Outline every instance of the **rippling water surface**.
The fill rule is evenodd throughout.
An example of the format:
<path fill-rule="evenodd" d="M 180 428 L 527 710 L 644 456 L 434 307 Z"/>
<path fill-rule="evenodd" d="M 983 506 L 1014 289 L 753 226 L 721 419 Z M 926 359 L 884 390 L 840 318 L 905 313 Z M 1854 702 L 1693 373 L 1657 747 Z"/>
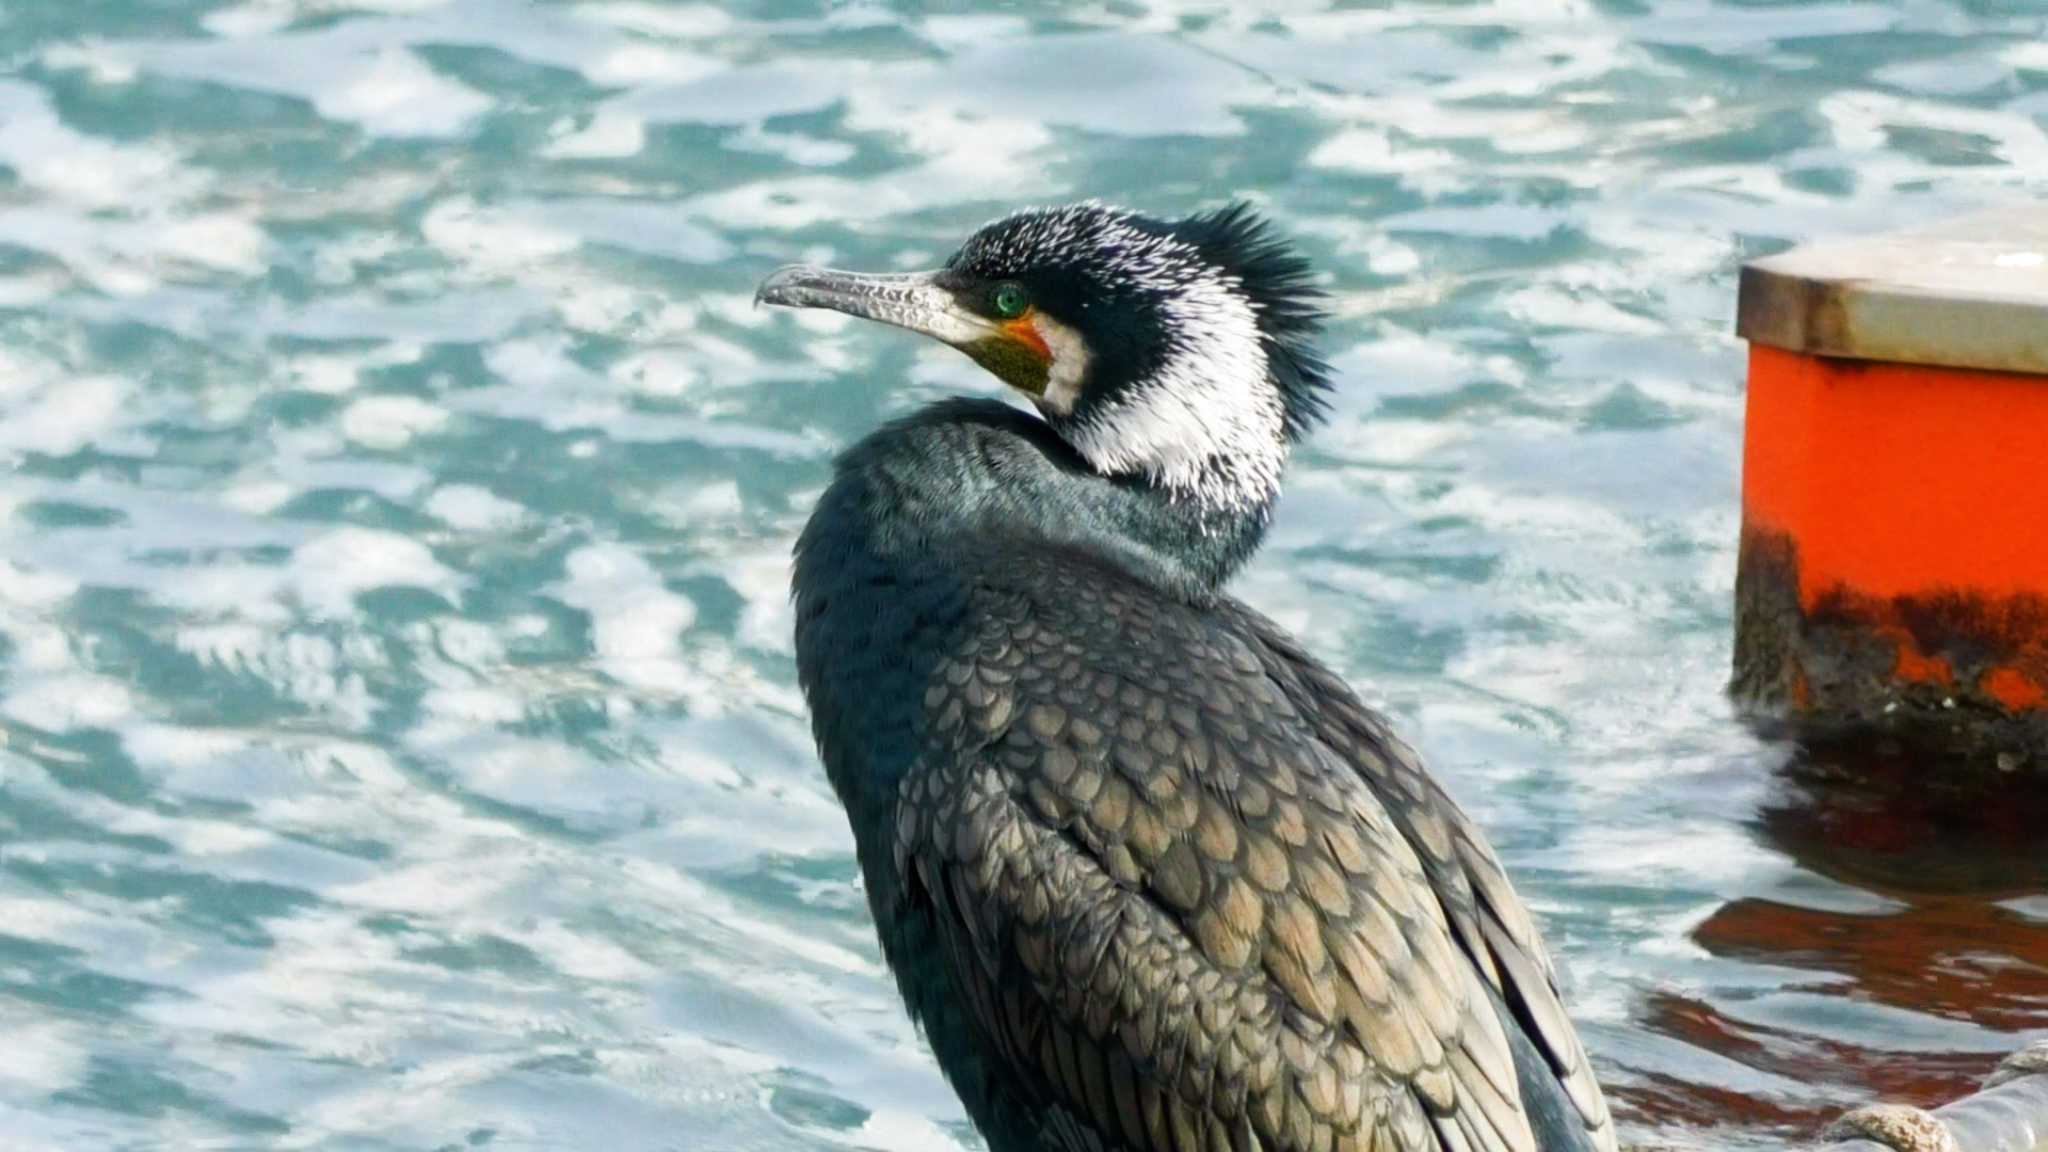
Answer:
<path fill-rule="evenodd" d="M 871 4 L 516 3 L 512 0 L 0 1 L 0 1064 L 0 1147 L 950 1149 L 977 1145 L 898 1007 L 868 930 L 846 830 L 812 755 L 792 669 L 786 554 L 835 451 L 891 412 L 994 385 L 958 355 L 836 319 L 754 311 L 753 282 L 791 258 L 880 267 L 932 264 L 975 224 L 1014 205 L 1096 195 L 1168 213 L 1250 195 L 1313 249 L 1335 292 L 1336 418 L 1299 459 L 1270 546 L 1238 586 L 1387 707 L 1493 833 L 1561 957 L 1576 1012 L 1633 1139 L 1773 1148 L 1867 1096 L 1945 1100 L 2048 1019 L 2048 810 L 1929 796 L 1911 766 L 1808 760 L 1746 734 L 1725 706 L 1742 389 L 1731 307 L 1738 263 L 1801 238 L 1926 221 L 2048 188 L 2048 21 L 2038 0 L 1504 0 L 1321 7 L 1119 3 L 920 13 Z"/>

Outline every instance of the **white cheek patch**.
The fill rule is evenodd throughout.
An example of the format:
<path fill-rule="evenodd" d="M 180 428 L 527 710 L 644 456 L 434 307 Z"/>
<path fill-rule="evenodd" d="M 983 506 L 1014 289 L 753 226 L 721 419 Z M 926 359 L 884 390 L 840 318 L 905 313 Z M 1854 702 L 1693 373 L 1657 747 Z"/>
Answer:
<path fill-rule="evenodd" d="M 1042 408 L 1055 415 L 1064 416 L 1070 414 L 1078 400 L 1087 372 L 1090 357 L 1085 342 L 1076 330 L 1042 313 L 1033 313 L 1032 326 L 1051 354 L 1046 388 L 1038 403 Z"/>
<path fill-rule="evenodd" d="M 1174 338 L 1164 362 L 1154 373 L 1096 409 L 1068 438 L 1098 470 L 1111 475 L 1142 471 L 1169 489 L 1216 508 L 1244 509 L 1272 499 L 1288 456 L 1282 399 L 1271 381 L 1254 309 L 1230 281 L 1212 271 L 1180 265 L 1169 268 L 1164 319 Z"/>

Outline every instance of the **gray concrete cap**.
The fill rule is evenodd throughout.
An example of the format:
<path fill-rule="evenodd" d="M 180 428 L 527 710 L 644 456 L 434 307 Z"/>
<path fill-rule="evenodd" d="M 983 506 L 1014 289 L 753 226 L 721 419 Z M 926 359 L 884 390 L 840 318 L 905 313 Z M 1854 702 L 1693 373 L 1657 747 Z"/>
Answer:
<path fill-rule="evenodd" d="M 1740 277 L 1737 333 L 1752 342 L 1806 354 L 2048 375 L 2048 201 L 1969 216 L 1927 229 L 1801 247 L 1745 265 Z"/>

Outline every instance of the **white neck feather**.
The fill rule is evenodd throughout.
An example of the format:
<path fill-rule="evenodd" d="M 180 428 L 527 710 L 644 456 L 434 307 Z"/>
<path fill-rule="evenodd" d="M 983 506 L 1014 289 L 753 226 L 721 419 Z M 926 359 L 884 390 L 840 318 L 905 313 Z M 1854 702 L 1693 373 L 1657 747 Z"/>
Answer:
<path fill-rule="evenodd" d="M 1268 502 L 1277 492 L 1288 454 L 1282 398 L 1271 380 L 1254 309 L 1229 278 L 1204 270 L 1179 282 L 1163 307 L 1168 328 L 1177 338 L 1159 371 L 1099 405 L 1070 427 L 1066 438 L 1100 472 L 1113 475 L 1142 473 L 1167 490 L 1221 511 L 1240 511 Z"/>

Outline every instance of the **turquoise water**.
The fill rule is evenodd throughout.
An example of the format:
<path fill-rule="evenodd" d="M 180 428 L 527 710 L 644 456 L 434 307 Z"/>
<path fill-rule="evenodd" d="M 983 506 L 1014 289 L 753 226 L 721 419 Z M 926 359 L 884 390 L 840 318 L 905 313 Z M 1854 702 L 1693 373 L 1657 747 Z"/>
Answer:
<path fill-rule="evenodd" d="M 424 1148 L 951 1149 L 977 1146 L 898 1007 L 866 926 L 846 831 L 813 758 L 792 669 L 786 554 L 835 451 L 891 412 L 993 385 L 961 357 L 873 329 L 750 308 L 754 281 L 792 258 L 881 268 L 935 263 L 975 224 L 1014 205 L 1095 195 L 1167 213 L 1250 195 L 1313 250 L 1335 293 L 1336 418 L 1297 462 L 1271 545 L 1238 586 L 1390 710 L 1489 828 L 1546 927 L 1628 1136 L 1683 1144 L 1776 1147 L 1869 1095 L 1945 1100 L 2048 1020 L 2048 863 L 2024 798 L 1961 804 L 1926 793 L 1911 767 L 1809 764 L 1735 725 L 1721 696 L 1729 655 L 1742 389 L 1731 304 L 1738 263 L 1804 237 L 1908 225 L 2048 190 L 2048 19 L 2040 0 L 1506 0 L 1342 6 L 1067 5 L 1058 9 L 402 0 L 0 0 L 0 1089 L 0 1148 Z"/>

